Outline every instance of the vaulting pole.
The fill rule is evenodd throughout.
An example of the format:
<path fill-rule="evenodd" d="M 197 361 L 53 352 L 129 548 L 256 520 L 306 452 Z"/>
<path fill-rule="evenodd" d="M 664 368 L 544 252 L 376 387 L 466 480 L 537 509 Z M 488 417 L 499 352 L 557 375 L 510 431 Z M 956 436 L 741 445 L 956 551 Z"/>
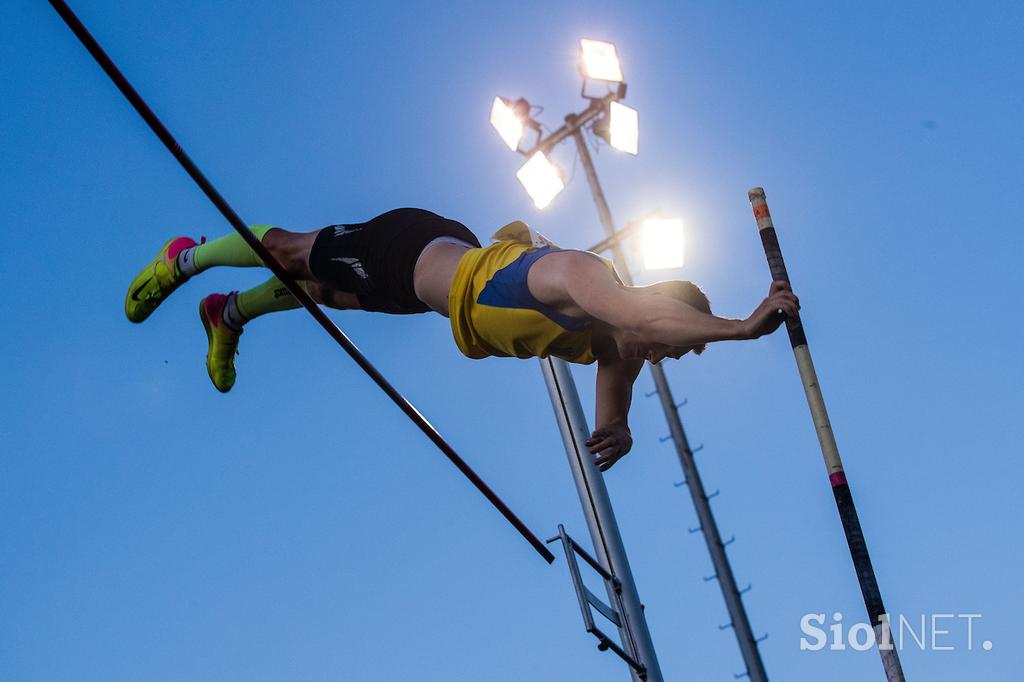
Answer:
<path fill-rule="evenodd" d="M 889 623 L 854 503 L 841 460 L 811 356 L 801 319 L 798 315 L 786 318 L 786 325 L 838 509 L 870 621 L 875 633 L 888 682 L 904 682 L 904 676 L 896 648 L 892 644 Z M 777 236 L 767 204 L 764 189 L 757 187 L 748 193 L 773 280 L 790 282 Z"/>
<path fill-rule="evenodd" d="M 132 86 L 65 2 L 61 0 L 49 0 L 53 7 L 113 82 L 204 193 L 252 249 L 312 316 L 388 396 L 450 460 L 535 549 L 550 564 L 555 557 L 546 547 L 468 465 L 414 406 L 386 380 L 336 324 L 324 313 L 307 293 L 271 254 L 183 150 L 171 134 Z"/>

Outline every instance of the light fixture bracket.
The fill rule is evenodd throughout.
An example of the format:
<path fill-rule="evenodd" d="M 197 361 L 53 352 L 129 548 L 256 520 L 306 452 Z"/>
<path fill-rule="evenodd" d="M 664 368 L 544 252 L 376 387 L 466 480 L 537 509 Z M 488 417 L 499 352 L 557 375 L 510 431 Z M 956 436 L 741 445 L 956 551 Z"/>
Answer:
<path fill-rule="evenodd" d="M 516 151 L 525 156 L 529 156 L 527 149 L 536 148 L 542 137 L 542 131 L 540 123 L 531 116 L 532 105 L 524 98 L 521 97 L 513 101 L 506 100 L 507 104 L 521 121 L 526 129 L 527 127 L 535 133 L 536 138 L 530 147 L 525 147 L 521 142 Z"/>
<path fill-rule="evenodd" d="M 619 82 L 615 90 L 598 95 L 588 94 L 587 89 L 588 83 L 595 80 L 588 77 L 585 72 L 581 69 L 581 75 L 583 79 L 580 93 L 582 98 L 595 102 L 605 100 L 613 100 L 618 101 L 625 98 L 627 91 L 627 82 Z M 596 81 L 596 82 L 608 84 L 608 81 Z"/>

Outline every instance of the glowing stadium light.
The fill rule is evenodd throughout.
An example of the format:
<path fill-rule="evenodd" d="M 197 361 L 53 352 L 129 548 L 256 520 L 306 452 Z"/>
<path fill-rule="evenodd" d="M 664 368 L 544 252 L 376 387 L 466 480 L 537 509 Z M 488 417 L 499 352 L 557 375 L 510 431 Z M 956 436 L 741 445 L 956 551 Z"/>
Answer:
<path fill-rule="evenodd" d="M 508 100 L 500 97 L 495 97 L 490 114 L 490 122 L 503 140 L 512 151 L 516 151 L 523 136 L 524 126 L 522 119 L 514 107 L 516 103 L 512 103 Z"/>
<path fill-rule="evenodd" d="M 543 209 L 550 203 L 555 196 L 563 190 L 565 186 L 561 176 L 556 166 L 550 162 L 542 151 L 537 151 L 530 158 L 515 174 L 531 197 L 538 209 Z"/>
<path fill-rule="evenodd" d="M 615 148 L 633 155 L 638 153 L 638 111 L 614 101 L 610 105 L 609 115 L 610 119 L 609 126 L 609 143 Z"/>
<path fill-rule="evenodd" d="M 580 39 L 582 61 L 586 77 L 594 79 L 615 82 L 623 82 L 623 75 L 615 47 L 612 43 L 588 39 Z"/>
<path fill-rule="evenodd" d="M 683 267 L 684 262 L 684 237 L 682 219 L 649 218 L 643 221 L 642 246 L 644 261 L 644 267 L 649 270 L 668 269 Z"/>

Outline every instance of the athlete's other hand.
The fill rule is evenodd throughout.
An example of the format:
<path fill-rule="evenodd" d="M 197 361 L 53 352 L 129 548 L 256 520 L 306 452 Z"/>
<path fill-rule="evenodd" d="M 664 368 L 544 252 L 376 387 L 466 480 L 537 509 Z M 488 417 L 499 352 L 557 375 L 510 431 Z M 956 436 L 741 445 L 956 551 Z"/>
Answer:
<path fill-rule="evenodd" d="M 754 339 L 773 332 L 785 321 L 786 317 L 795 318 L 800 308 L 799 300 L 792 291 L 789 282 L 778 280 L 772 283 L 768 295 L 744 322 L 745 332 L 745 338 Z"/>
<path fill-rule="evenodd" d="M 601 472 L 606 471 L 612 466 L 623 456 L 629 452 L 632 446 L 632 439 L 629 427 L 625 424 L 615 423 L 595 430 L 585 444 L 592 454 L 596 455 L 595 462 Z"/>

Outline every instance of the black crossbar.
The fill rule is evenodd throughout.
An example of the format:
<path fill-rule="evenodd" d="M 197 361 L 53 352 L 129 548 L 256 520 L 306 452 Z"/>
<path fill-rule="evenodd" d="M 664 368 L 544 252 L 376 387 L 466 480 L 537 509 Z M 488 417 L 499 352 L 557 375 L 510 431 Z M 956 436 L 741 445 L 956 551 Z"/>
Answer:
<path fill-rule="evenodd" d="M 213 204 L 275 275 L 324 329 L 384 392 L 424 433 L 515 528 L 549 564 L 554 561 L 554 556 L 535 535 L 467 464 L 419 411 L 376 369 L 337 325 L 320 309 L 316 303 L 265 247 L 190 158 L 65 2 L 61 0 L 49 0 L 53 7 L 121 92 Z"/>

